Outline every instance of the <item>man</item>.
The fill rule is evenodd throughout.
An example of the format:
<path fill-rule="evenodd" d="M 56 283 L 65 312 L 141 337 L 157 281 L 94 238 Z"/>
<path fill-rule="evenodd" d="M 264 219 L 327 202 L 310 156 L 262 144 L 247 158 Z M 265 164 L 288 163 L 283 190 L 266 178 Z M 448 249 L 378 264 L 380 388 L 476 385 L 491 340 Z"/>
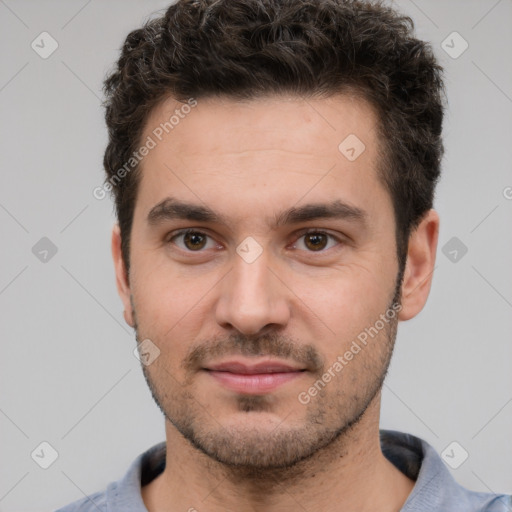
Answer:
<path fill-rule="evenodd" d="M 393 351 L 398 322 L 415 317 L 423 308 L 430 290 L 440 221 L 432 205 L 442 155 L 443 73 L 428 44 L 413 38 L 411 20 L 378 3 L 336 0 L 180 0 L 163 15 L 128 35 L 116 68 L 105 81 L 109 142 L 103 162 L 108 176 L 104 189 L 114 192 L 118 221 L 112 236 L 112 253 L 126 322 L 135 329 L 145 378 L 166 420 L 166 440 L 138 457 L 123 478 L 102 491 L 59 510 L 68 511 L 306 511 L 506 511 L 512 504 L 510 496 L 471 492 L 457 484 L 432 446 L 413 435 L 379 429 L 381 391 Z"/>

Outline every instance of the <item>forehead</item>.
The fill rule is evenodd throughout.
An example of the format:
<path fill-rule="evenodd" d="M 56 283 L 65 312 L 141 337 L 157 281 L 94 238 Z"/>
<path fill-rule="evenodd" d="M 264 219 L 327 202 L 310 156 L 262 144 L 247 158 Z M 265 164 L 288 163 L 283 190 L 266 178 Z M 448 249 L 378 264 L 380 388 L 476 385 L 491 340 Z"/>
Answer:
<path fill-rule="evenodd" d="M 191 201 L 215 204 L 217 210 L 235 202 L 226 199 L 237 199 L 239 211 L 230 210 L 228 215 L 249 215 L 277 203 L 295 204 L 306 194 L 309 202 L 328 202 L 340 198 L 354 205 L 367 203 L 365 209 L 376 209 L 382 194 L 386 195 L 377 177 L 376 167 L 380 160 L 377 136 L 377 116 L 370 104 L 354 95 L 339 95 L 326 98 L 300 98 L 296 96 L 273 96 L 241 101 L 225 98 L 201 99 L 187 104 L 168 98 L 155 107 L 148 118 L 142 138 L 154 140 L 155 146 L 143 160 L 136 207 L 143 207 L 145 216 L 150 208 L 169 196 L 184 196 Z"/>
<path fill-rule="evenodd" d="M 375 111 L 367 101 L 352 94 L 341 94 L 323 98 L 305 98 L 289 95 L 262 97 L 241 101 L 228 98 L 208 98 L 198 100 L 193 108 L 170 97 L 161 102 L 152 110 L 145 125 L 144 138 L 149 135 L 169 141 L 176 153 L 187 155 L 209 154 L 229 151 L 235 153 L 262 149 L 294 152 L 316 156 L 320 154 L 332 154 L 349 135 L 355 135 L 369 150 L 366 155 L 367 159 L 371 158 L 377 143 L 375 137 L 377 118 Z"/>

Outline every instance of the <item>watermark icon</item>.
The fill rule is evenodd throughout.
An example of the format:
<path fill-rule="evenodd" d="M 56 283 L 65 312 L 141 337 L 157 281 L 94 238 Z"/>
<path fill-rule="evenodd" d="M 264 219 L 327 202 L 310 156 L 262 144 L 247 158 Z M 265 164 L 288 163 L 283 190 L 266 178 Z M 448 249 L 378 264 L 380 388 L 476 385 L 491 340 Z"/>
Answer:
<path fill-rule="evenodd" d="M 368 344 L 368 336 L 372 339 L 376 337 L 383 328 L 393 320 L 402 309 L 402 304 L 394 303 L 386 312 L 380 315 L 378 320 L 374 322 L 373 326 L 366 328 L 358 334 L 357 341 L 353 340 L 349 350 L 346 351 L 342 356 L 338 356 L 337 359 L 317 381 L 306 391 L 299 393 L 297 398 L 301 404 L 306 405 L 310 402 L 312 397 L 316 396 L 331 380 L 339 374 L 350 361 L 354 359 L 354 356 L 360 353 L 362 349 Z"/>
<path fill-rule="evenodd" d="M 144 143 L 135 151 L 132 154 L 122 167 L 101 186 L 95 187 L 92 192 L 95 199 L 100 200 L 104 199 L 108 193 L 124 179 L 130 172 L 134 170 L 143 159 L 153 149 L 162 141 L 164 136 L 172 131 L 180 122 L 180 120 L 185 118 L 197 104 L 197 100 L 193 98 L 189 98 L 180 108 L 174 110 L 174 114 L 169 117 L 168 121 L 161 123 L 153 130 L 151 135 L 148 135 Z"/>
<path fill-rule="evenodd" d="M 247 237 L 237 246 L 236 251 L 239 256 L 247 263 L 252 263 L 263 253 L 263 249 L 259 243 L 253 238 L 249 236 Z"/>
<path fill-rule="evenodd" d="M 42 263 L 46 263 L 50 261 L 57 252 L 58 250 L 57 246 L 47 237 L 42 237 L 32 248 L 32 252 Z"/>
<path fill-rule="evenodd" d="M 452 237 L 442 248 L 443 254 L 453 263 L 458 263 L 465 255 L 468 251 L 468 247 L 457 237 Z"/>
<path fill-rule="evenodd" d="M 468 42 L 464 39 L 460 33 L 453 31 L 441 42 L 441 48 L 453 59 L 457 59 L 466 51 L 469 46 Z"/>
<path fill-rule="evenodd" d="M 503 189 L 503 194 L 504 198 L 508 200 L 512 200 L 512 186 L 508 186 Z"/>
<path fill-rule="evenodd" d="M 57 49 L 59 45 L 57 41 L 47 32 L 43 31 L 31 42 L 31 47 L 42 59 L 46 59 L 50 57 Z"/>
<path fill-rule="evenodd" d="M 366 147 L 364 143 L 354 134 L 350 134 L 339 144 L 338 149 L 350 162 L 354 161 L 365 151 Z"/>
<path fill-rule="evenodd" d="M 453 469 L 456 469 L 462 465 L 466 461 L 469 456 L 468 452 L 457 441 L 453 441 L 442 451 L 441 456 L 443 460 L 447 465 Z"/>
<path fill-rule="evenodd" d="M 58 456 L 58 451 L 49 443 L 43 440 L 31 453 L 31 458 L 43 469 L 47 469 L 57 460 Z"/>
<path fill-rule="evenodd" d="M 133 352 L 134 356 L 145 366 L 149 366 L 151 364 L 159 357 L 160 353 L 160 349 L 149 339 L 145 339 L 140 344 L 139 342 Z"/>

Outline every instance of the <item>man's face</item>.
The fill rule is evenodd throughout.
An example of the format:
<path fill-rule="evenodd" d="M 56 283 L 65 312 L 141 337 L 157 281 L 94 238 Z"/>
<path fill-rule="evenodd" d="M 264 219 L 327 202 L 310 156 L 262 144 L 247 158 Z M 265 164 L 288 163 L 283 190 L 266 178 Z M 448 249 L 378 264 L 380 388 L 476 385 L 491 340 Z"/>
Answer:
<path fill-rule="evenodd" d="M 345 96 L 305 101 L 295 97 L 265 98 L 242 103 L 231 100 L 201 100 L 160 142 L 152 133 L 181 106 L 171 99 L 153 110 L 142 139 L 149 135 L 158 143 L 143 160 L 131 236 L 130 297 L 133 310 L 127 317 L 136 325 L 138 342 L 148 339 L 161 350 L 158 358 L 143 370 L 154 397 L 167 419 L 200 451 L 225 464 L 264 468 L 290 465 L 313 454 L 359 420 L 378 394 L 390 361 L 396 330 L 397 316 L 380 317 L 392 308 L 398 270 L 395 241 L 395 226 L 391 198 L 378 179 L 376 115 L 366 102 Z M 358 157 L 353 137 L 340 150 L 338 146 L 351 134 L 364 143 L 365 149 Z M 366 346 L 357 336 L 367 332 Z M 351 348 L 356 340 L 361 350 Z"/>

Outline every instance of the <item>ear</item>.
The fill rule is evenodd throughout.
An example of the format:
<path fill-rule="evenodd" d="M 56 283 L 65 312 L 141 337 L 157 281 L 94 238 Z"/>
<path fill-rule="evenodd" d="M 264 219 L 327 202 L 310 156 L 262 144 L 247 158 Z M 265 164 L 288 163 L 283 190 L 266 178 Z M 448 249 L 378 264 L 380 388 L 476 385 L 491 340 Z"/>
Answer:
<path fill-rule="evenodd" d="M 423 308 L 427 300 L 430 291 L 435 263 L 436 254 L 439 230 L 439 217 L 436 211 L 431 209 L 424 216 L 422 220 L 414 232 L 412 232 L 409 239 L 407 259 L 402 286 L 402 309 L 399 314 L 398 318 L 403 321 L 408 320 L 416 316 Z"/>
<path fill-rule="evenodd" d="M 131 302 L 131 293 L 128 276 L 124 260 L 122 256 L 121 245 L 121 237 L 119 225 L 117 224 L 113 227 L 112 234 L 112 241 L 111 246 L 112 254 L 116 277 L 116 282 L 118 293 L 124 305 L 124 318 L 127 324 L 134 328 L 133 312 Z"/>

